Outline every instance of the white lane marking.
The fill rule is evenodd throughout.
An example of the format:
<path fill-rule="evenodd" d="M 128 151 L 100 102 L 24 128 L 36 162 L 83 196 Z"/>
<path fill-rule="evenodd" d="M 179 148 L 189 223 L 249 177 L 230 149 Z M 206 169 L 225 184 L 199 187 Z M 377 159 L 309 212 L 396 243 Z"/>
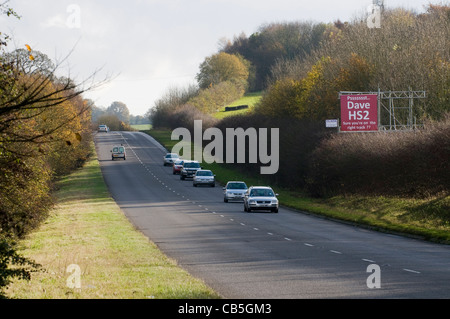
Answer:
<path fill-rule="evenodd" d="M 330 250 L 330 252 L 337 254 L 343 254 L 341 252 L 334 250 Z"/>
<path fill-rule="evenodd" d="M 313 247 L 315 245 L 308 243 L 304 243 L 304 245 L 309 247 Z"/>
<path fill-rule="evenodd" d="M 291 241 L 291 239 L 286 237 L 284 237 L 285 240 L 290 241 Z"/>
<path fill-rule="evenodd" d="M 375 263 L 375 261 L 368 259 L 362 259 L 363 261 L 371 263 Z"/>
<path fill-rule="evenodd" d="M 418 271 L 413 270 L 404 268 L 403 270 L 409 272 L 419 274 L 421 273 Z"/>

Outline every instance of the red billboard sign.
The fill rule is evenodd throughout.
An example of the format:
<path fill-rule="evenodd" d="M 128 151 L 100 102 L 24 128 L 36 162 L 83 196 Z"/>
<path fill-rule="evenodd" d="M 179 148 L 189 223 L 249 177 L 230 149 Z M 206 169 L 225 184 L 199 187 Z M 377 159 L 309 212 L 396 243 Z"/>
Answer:
<path fill-rule="evenodd" d="M 341 131 L 353 132 L 378 131 L 378 109 L 377 94 L 358 94 L 356 95 L 341 95 Z"/>

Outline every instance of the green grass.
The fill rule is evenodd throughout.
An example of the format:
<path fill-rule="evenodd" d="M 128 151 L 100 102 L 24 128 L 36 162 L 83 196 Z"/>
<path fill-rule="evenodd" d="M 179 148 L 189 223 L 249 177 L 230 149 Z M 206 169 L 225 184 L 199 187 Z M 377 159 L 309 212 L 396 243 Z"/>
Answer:
<path fill-rule="evenodd" d="M 132 128 L 138 131 L 142 131 L 149 130 L 153 127 L 152 126 L 151 124 L 138 124 L 140 125 L 135 124 L 134 125 L 130 125 Z"/>
<path fill-rule="evenodd" d="M 23 247 L 22 254 L 30 258 L 43 266 L 44 270 L 33 274 L 30 281 L 19 280 L 10 285 L 7 292 L 8 298 L 31 299 L 62 299 L 71 298 L 94 299 L 200 299 L 220 298 L 220 296 L 198 279 L 194 278 L 161 252 L 158 247 L 134 228 L 108 193 L 97 159 L 93 157 L 83 168 L 62 180 L 58 184 L 59 189 L 56 193 L 58 204 L 47 221 L 36 231 L 21 243 Z M 65 271 L 70 264 L 77 264 L 81 270 L 81 289 L 67 287 L 67 279 L 72 274 Z"/>
<path fill-rule="evenodd" d="M 214 117 L 218 119 L 222 119 L 226 117 L 240 114 L 244 114 L 252 110 L 257 103 L 259 102 L 262 97 L 262 93 L 260 92 L 257 92 L 253 93 L 248 93 L 244 95 L 241 99 L 239 99 L 227 106 L 249 105 L 249 109 L 245 109 L 233 111 L 229 111 L 225 112 L 225 107 L 223 107 L 220 111 L 213 114 Z"/>
<path fill-rule="evenodd" d="M 280 203 L 286 207 L 362 226 L 381 231 L 399 233 L 422 238 L 427 240 L 450 243 L 450 196 L 445 195 L 424 199 L 372 196 L 337 196 L 330 198 L 311 198 L 301 190 L 292 190 L 274 186 L 274 190 L 279 194 Z M 238 171 L 230 165 L 214 163 L 203 163 L 202 167 L 212 170 L 216 176 L 217 180 L 223 184 L 230 180 L 243 180 L 249 185 L 266 185 L 263 175 L 251 175 Z M 170 150 L 179 141 L 171 141 L 170 136 L 171 132 L 167 130 L 151 130 L 146 132 L 151 135 Z"/>

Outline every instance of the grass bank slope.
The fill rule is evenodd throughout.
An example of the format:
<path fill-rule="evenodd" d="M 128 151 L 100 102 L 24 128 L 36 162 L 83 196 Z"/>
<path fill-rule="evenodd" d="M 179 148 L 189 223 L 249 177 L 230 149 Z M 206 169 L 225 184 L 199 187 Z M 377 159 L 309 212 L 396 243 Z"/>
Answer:
<path fill-rule="evenodd" d="M 31 281 L 16 281 L 8 288 L 8 298 L 33 299 L 65 299 L 69 298 L 90 299 L 198 299 L 220 298 L 217 294 L 200 280 L 194 278 L 159 251 L 157 247 L 133 227 L 110 196 L 103 179 L 97 158 L 92 158 L 83 168 L 59 182 L 56 194 L 59 204 L 52 212 L 51 217 L 35 232 L 24 241 L 22 253 L 42 265 L 42 271 L 33 274 Z M 81 288 L 70 288 L 70 283 L 74 284 L 75 275 L 80 279 Z M 68 269 L 69 265 L 76 265 L 73 269 L 79 269 L 79 275 L 73 270 Z"/>

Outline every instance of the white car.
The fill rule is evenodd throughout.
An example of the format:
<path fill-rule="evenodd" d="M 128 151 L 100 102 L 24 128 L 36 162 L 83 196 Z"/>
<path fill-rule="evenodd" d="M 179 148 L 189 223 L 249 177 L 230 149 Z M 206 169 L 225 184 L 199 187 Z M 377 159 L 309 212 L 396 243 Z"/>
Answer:
<path fill-rule="evenodd" d="M 265 186 L 251 186 L 247 191 L 244 197 L 244 212 L 250 212 L 253 210 L 269 210 L 275 213 L 279 213 L 278 212 L 279 203 L 277 198 L 278 194 L 275 194 L 271 187 Z"/>
<path fill-rule="evenodd" d="M 212 172 L 211 170 L 205 170 L 201 169 L 196 171 L 195 175 L 193 177 L 193 186 L 196 187 L 199 185 L 208 185 L 212 187 L 215 187 L 215 176 Z"/>
<path fill-rule="evenodd" d="M 244 199 L 244 195 L 246 192 L 248 188 L 245 182 L 241 181 L 229 181 L 223 189 L 224 191 L 224 202 L 227 202 L 231 200 L 238 200 L 242 201 Z"/>
<path fill-rule="evenodd" d="M 164 157 L 164 166 L 172 166 L 175 161 L 179 159 L 179 155 L 175 153 L 167 153 Z"/>
<path fill-rule="evenodd" d="M 107 125 L 99 125 L 98 130 L 98 132 L 107 132 L 105 133 L 109 132 L 109 129 Z"/>

